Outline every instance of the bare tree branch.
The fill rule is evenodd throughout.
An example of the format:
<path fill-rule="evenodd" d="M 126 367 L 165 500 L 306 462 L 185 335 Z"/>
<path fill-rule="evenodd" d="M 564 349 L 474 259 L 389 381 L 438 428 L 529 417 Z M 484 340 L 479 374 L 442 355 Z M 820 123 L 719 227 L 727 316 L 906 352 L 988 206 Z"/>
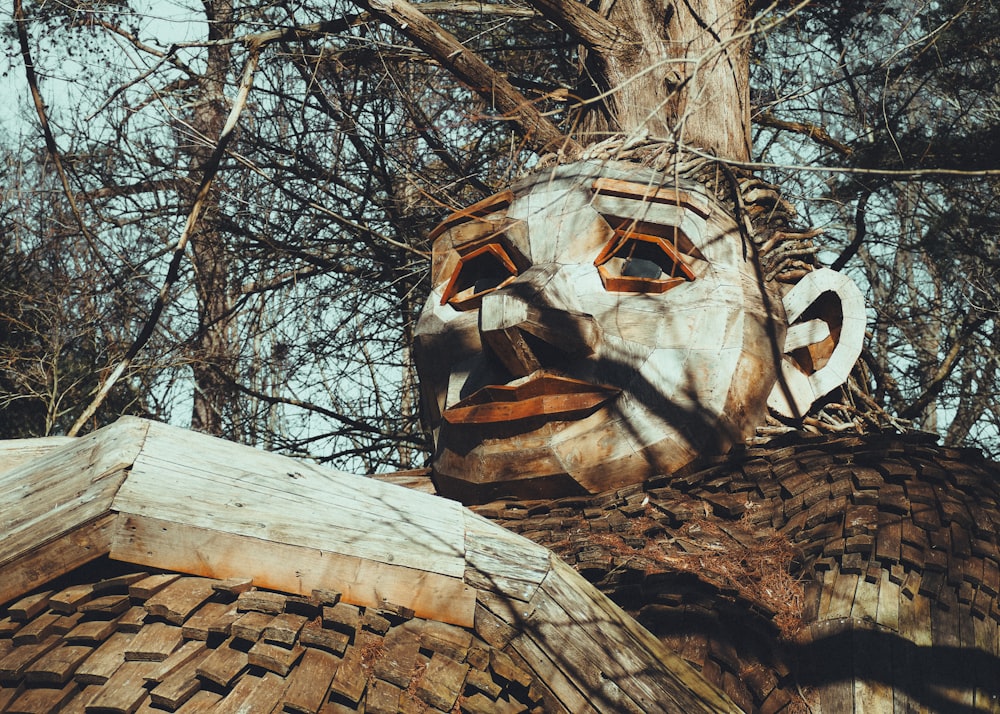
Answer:
<path fill-rule="evenodd" d="M 205 167 L 202 182 L 181 235 L 174 249 L 168 271 L 152 309 L 139 333 L 121 360 L 104 381 L 91 401 L 66 434 L 74 437 L 93 415 L 151 337 L 168 298 L 171 288 L 178 278 L 180 265 L 190 238 L 197 224 L 222 158 L 233 135 L 238 119 L 245 106 L 260 54 L 255 50 L 250 53 L 245 65 L 238 93 L 226 122 L 221 132 L 213 153 Z"/>
<path fill-rule="evenodd" d="M 492 69 L 475 53 L 467 49 L 458 40 L 406 0 L 354 0 L 361 6 L 409 38 L 467 86 L 499 109 L 503 117 L 512 121 L 519 126 L 529 145 L 539 152 L 577 149 L 577 143 L 561 133 L 543 114 L 500 73 Z"/>

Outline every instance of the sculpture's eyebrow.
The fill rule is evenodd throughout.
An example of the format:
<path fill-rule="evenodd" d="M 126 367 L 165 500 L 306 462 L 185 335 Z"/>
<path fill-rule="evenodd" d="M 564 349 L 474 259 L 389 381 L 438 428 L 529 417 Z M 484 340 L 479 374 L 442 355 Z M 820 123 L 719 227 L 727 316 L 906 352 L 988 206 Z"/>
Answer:
<path fill-rule="evenodd" d="M 448 230 L 463 223 L 480 219 L 490 214 L 507 208 L 513 200 L 514 194 L 510 189 L 481 200 L 463 209 L 452 214 L 434 228 L 427 238 L 432 241 Z"/>
<path fill-rule="evenodd" d="M 707 200 L 695 193 L 670 187 L 662 187 L 654 185 L 601 177 L 595 180 L 592 187 L 594 194 L 625 198 L 647 203 L 672 205 L 689 209 L 702 218 L 708 218 L 711 213 L 710 205 Z"/>

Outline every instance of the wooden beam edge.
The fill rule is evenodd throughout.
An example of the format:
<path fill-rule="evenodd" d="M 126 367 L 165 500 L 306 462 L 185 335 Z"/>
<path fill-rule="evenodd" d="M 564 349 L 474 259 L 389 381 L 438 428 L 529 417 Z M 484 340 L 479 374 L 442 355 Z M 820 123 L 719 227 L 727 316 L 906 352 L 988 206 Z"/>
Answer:
<path fill-rule="evenodd" d="M 547 661 L 538 663 L 543 667 L 559 667 L 565 678 L 577 691 L 613 694 L 607 674 L 629 666 L 624 662 L 642 663 L 641 667 L 614 682 L 615 688 L 629 700 L 622 704 L 637 706 L 650 714 L 655 711 L 698 711 L 715 714 L 739 710 L 726 694 L 706 680 L 692 667 L 566 564 L 553 554 L 551 570 L 531 603 L 531 616 L 521 625 L 525 640 L 530 640 L 540 651 L 545 650 L 531 632 L 541 624 L 538 620 L 546 609 L 544 600 L 561 608 L 569 617 L 547 624 L 556 627 L 570 640 L 576 640 L 596 659 L 586 665 L 573 667 L 566 653 L 547 653 Z M 604 648 L 585 645 L 596 636 L 616 643 L 615 647 Z M 531 646 L 520 653 L 530 662 Z M 608 661 L 601 665 L 600 658 Z"/>
<path fill-rule="evenodd" d="M 109 552 L 116 519 L 115 514 L 106 513 L 54 537 L 24 553 L 19 554 L 0 564 L 3 577 L 0 581 L 0 605 L 5 604 L 46 583 Z"/>
<path fill-rule="evenodd" d="M 122 512 L 118 516 L 112 539 L 110 557 L 121 561 L 212 578 L 251 577 L 256 586 L 299 595 L 309 595 L 315 589 L 333 589 L 341 592 L 343 601 L 367 607 L 380 607 L 390 604 L 410 607 L 418 617 L 469 627 L 474 625 L 476 590 L 459 578 L 349 555 L 277 542 Z"/>

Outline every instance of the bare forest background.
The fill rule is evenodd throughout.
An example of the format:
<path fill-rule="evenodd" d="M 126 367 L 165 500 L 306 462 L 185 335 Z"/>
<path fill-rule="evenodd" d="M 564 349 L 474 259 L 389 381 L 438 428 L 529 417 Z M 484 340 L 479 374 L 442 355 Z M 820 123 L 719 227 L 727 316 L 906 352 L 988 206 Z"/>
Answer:
<path fill-rule="evenodd" d="M 86 433 L 124 414 L 142 415 L 362 473 L 421 467 L 428 454 L 409 348 L 415 320 L 428 289 L 428 232 L 444 215 L 498 191 L 537 162 L 541 143 L 526 131 L 522 110 L 584 143 L 605 138 L 582 129 L 580 110 L 596 100 L 581 39 L 552 17 L 559 0 L 309 2 L 139 1 L 94 2 L 14 0 L 3 18 L 3 105 L 0 109 L 0 438 Z M 854 276 L 868 299 L 870 340 L 861 372 L 875 401 L 899 422 L 1000 457 L 1000 71 L 1000 3 L 983 0 L 753 3 L 740 30 L 751 34 L 752 167 L 798 208 L 800 225 L 818 228 L 819 259 Z"/>

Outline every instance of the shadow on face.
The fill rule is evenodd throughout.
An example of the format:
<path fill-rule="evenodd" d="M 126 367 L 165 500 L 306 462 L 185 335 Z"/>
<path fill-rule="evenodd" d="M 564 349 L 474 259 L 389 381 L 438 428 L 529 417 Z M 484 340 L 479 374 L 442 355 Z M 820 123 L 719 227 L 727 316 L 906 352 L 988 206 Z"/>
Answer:
<path fill-rule="evenodd" d="M 764 289 L 752 252 L 745 249 L 734 219 L 696 185 L 673 186 L 657 173 L 628 164 L 578 163 L 539 174 L 448 218 L 433 233 L 432 293 L 416 327 L 416 356 L 426 412 L 435 436 L 434 475 L 440 493 L 471 503 L 504 496 L 532 498 L 601 491 L 680 469 L 702 454 L 718 454 L 763 422 L 767 399 L 776 381 L 786 326 L 782 300 Z"/>

